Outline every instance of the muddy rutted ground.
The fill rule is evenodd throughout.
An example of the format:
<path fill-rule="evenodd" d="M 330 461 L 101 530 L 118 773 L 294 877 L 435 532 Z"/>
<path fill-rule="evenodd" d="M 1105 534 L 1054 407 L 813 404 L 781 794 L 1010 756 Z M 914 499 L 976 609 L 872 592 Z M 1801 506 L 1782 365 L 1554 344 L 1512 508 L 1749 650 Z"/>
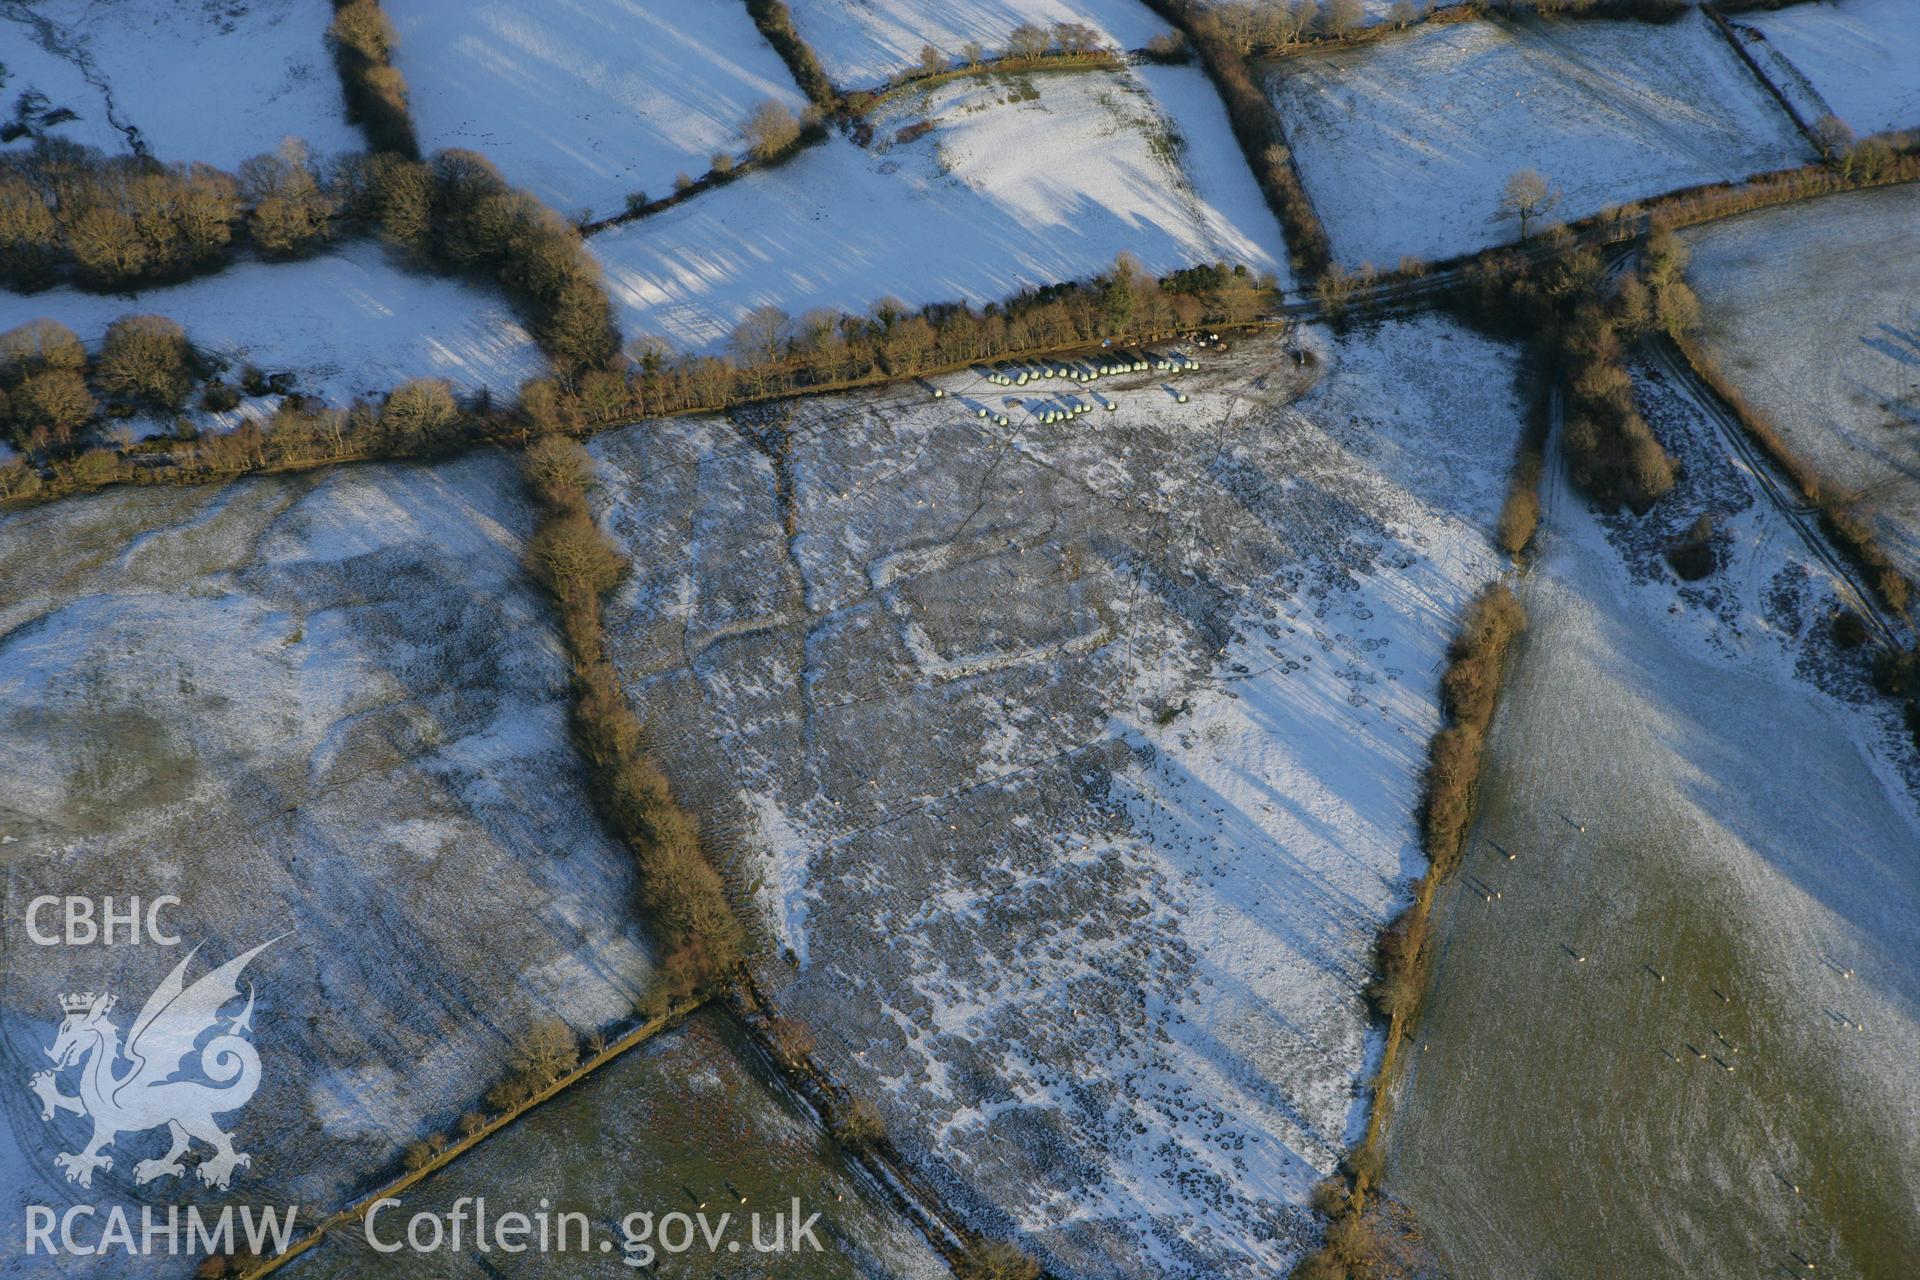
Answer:
<path fill-rule="evenodd" d="M 897 1142 L 984 1226 L 1021 1233 L 1065 1275 L 1273 1274 L 1312 1231 L 1302 1201 L 1361 1119 L 1356 1084 L 1372 1051 L 1360 995 L 1371 937 L 1422 865 L 1411 821 L 1443 641 L 1463 600 L 1497 570 L 1486 537 L 1519 425 L 1506 353 L 1435 319 L 1320 346 L 1333 368 L 1302 371 L 1272 342 L 1209 363 L 1180 406 L 1151 377 L 1100 382 L 1122 407 L 1062 426 L 995 428 L 966 414 L 990 388 L 953 378 L 944 403 L 909 390 L 804 403 L 787 421 L 654 423 L 597 440 L 604 522 L 631 551 L 636 575 L 609 608 L 610 646 L 678 780 L 739 823 L 777 941 L 765 977 L 817 1031 L 834 1071 L 879 1100 Z M 1320 386 L 1290 408 L 1296 378 Z"/>
<path fill-rule="evenodd" d="M 464 1111 L 501 1072 L 511 1040 L 550 1012 L 586 1030 L 626 1014 L 651 972 L 625 855 L 602 832 L 584 794 L 566 732 L 566 674 L 555 637 L 517 562 L 528 524 L 510 458 L 485 454 L 437 467 L 367 466 L 316 476 L 192 489 L 118 491 L 0 519 L 0 826 L 5 883 L 4 1073 L 24 1078 L 54 1034 L 62 991 L 114 990 L 121 1030 L 188 945 L 205 944 L 193 974 L 285 932 L 250 968 L 264 1076 L 259 1096 L 228 1123 L 254 1163 L 233 1182 L 233 1198 L 328 1207 L 394 1161 L 399 1147 Z M 72 1115 L 45 1126 L 31 1095 L 10 1085 L 2 1094 L 11 1135 L 7 1199 L 24 1203 L 111 1202 L 131 1195 L 135 1159 L 161 1153 L 165 1134 L 123 1135 L 90 1193 L 64 1182 L 52 1156 L 76 1148 L 86 1128 Z M 26 906 L 37 894 L 180 896 L 167 921 L 186 946 L 38 947 L 25 937 Z M 137 1194 L 170 1201 L 187 1192 L 167 1179 Z"/>

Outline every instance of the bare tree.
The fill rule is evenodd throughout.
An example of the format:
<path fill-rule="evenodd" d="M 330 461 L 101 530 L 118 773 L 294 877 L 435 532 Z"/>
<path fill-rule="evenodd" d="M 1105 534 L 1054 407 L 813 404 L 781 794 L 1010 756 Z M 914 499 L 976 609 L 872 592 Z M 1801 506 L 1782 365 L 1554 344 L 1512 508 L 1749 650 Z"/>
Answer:
<path fill-rule="evenodd" d="M 273 253 L 295 254 L 328 237 L 334 204 L 323 187 L 304 142 L 288 137 L 277 151 L 245 159 L 239 167 L 239 189 L 253 207 L 249 217 L 249 227 L 256 243 Z"/>
<path fill-rule="evenodd" d="M 139 315 L 120 318 L 108 327 L 95 371 L 95 383 L 110 396 L 146 402 L 177 410 L 184 405 L 191 384 L 187 365 L 191 353 L 184 333 L 175 321 L 152 315 Z"/>
<path fill-rule="evenodd" d="M 785 354 L 791 329 L 790 317 L 783 310 L 771 305 L 762 305 L 749 312 L 736 327 L 732 336 L 732 345 L 745 371 L 758 383 L 762 382 L 773 364 Z"/>
<path fill-rule="evenodd" d="M 513 1064 L 517 1071 L 544 1088 L 572 1070 L 578 1061 L 578 1047 L 572 1032 L 565 1023 L 556 1018 L 547 1018 L 536 1024 L 517 1047 Z"/>
<path fill-rule="evenodd" d="M 1290 43 L 1298 39 L 1307 32 L 1315 28 L 1321 17 L 1321 8 L 1318 0 L 1300 0 L 1286 14 L 1286 23 L 1291 29 L 1291 34 L 1286 42 Z"/>
<path fill-rule="evenodd" d="M 760 104 L 746 122 L 742 130 L 748 144 L 750 154 L 756 159 L 764 161 L 780 153 L 792 145 L 799 137 L 800 125 L 790 109 L 783 103 L 771 99 Z"/>
<path fill-rule="evenodd" d="M 1501 201 L 1496 211 L 1496 217 L 1514 217 L 1518 219 L 1521 239 L 1527 240 L 1533 221 L 1548 214 L 1561 203 L 1562 195 L 1538 170 L 1527 168 L 1513 173 L 1505 184 Z"/>
<path fill-rule="evenodd" d="M 379 419 L 381 426 L 404 440 L 419 441 L 452 424 L 460 413 L 450 385 L 444 379 L 418 378 L 403 383 L 390 394 L 381 409 Z"/>
<path fill-rule="evenodd" d="M 1069 55 L 1081 56 L 1093 53 L 1100 47 L 1100 34 L 1087 24 L 1072 22 L 1058 22 L 1053 28 L 1053 41 L 1061 53 Z"/>
<path fill-rule="evenodd" d="M 1031 23 L 1022 23 L 1009 34 L 1006 51 L 1009 58 L 1030 58 L 1045 55 L 1049 46 L 1049 38 L 1046 32 Z"/>
<path fill-rule="evenodd" d="M 12 393 L 12 407 L 15 418 L 28 429 L 44 429 L 60 442 L 64 442 L 93 415 L 97 408 L 82 374 L 70 368 L 51 367 L 27 376 Z"/>
<path fill-rule="evenodd" d="M 1321 14 L 1321 28 L 1328 35 L 1338 37 L 1346 35 L 1358 25 L 1364 16 L 1363 0 L 1328 0 Z"/>
<path fill-rule="evenodd" d="M 86 353 L 80 341 L 70 328 L 52 319 L 36 319 L 0 334 L 0 380 L 5 380 L 9 375 L 30 373 L 45 368 L 85 369 Z"/>
<path fill-rule="evenodd" d="M 1816 143 L 1828 158 L 1843 154 L 1854 146 L 1857 140 L 1854 131 L 1839 117 L 1829 114 L 1818 120 L 1811 128 Z"/>

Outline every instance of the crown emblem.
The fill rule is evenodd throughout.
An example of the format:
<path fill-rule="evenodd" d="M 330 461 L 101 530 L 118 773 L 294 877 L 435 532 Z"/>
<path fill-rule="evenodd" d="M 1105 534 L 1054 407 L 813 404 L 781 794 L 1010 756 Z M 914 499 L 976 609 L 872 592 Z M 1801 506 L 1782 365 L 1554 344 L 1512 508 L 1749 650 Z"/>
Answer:
<path fill-rule="evenodd" d="M 69 1014 L 87 1012 L 92 1008 L 96 999 L 96 994 L 92 992 L 72 993 L 61 996 L 60 1001 L 63 1011 Z M 112 997 L 106 997 L 102 1005 L 102 1013 L 112 1004 Z"/>

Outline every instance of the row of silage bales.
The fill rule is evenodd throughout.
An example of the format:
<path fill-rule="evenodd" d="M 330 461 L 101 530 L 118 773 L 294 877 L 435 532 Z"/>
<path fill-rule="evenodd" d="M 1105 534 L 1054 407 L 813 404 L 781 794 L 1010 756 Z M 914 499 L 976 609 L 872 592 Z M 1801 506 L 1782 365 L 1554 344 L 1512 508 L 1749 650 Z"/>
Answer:
<path fill-rule="evenodd" d="M 978 373 L 991 384 L 1004 387 L 1023 386 L 1045 379 L 1057 378 L 1085 384 L 1103 377 L 1154 371 L 1178 373 L 1198 370 L 1199 362 L 1181 352 L 1159 353 L 1148 351 L 1120 350 L 1101 354 L 1083 361 L 1058 358 L 1044 358 L 1031 362 L 1006 361 L 989 366 L 977 366 Z"/>
<path fill-rule="evenodd" d="M 1037 407 L 1029 406 L 1028 411 L 1033 420 L 1042 425 L 1054 425 L 1070 422 L 1092 411 L 1094 406 L 1084 401 L 1070 400 L 1059 402 L 1044 402 Z"/>

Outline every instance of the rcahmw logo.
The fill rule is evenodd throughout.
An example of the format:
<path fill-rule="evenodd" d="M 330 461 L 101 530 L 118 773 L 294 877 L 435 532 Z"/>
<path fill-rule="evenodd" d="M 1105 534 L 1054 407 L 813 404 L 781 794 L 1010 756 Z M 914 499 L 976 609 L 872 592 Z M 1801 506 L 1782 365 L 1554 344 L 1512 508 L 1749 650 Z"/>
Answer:
<path fill-rule="evenodd" d="M 103 1152 L 120 1136 L 165 1126 L 171 1145 L 161 1158 L 140 1160 L 132 1167 L 135 1184 L 186 1174 L 181 1158 L 196 1140 L 213 1149 L 196 1170 L 200 1181 L 210 1188 L 226 1189 L 235 1171 L 251 1162 L 215 1120 L 247 1105 L 260 1085 L 261 1063 L 250 1037 L 255 995 L 249 983 L 244 1008 L 227 1017 L 220 1010 L 241 997 L 237 979 L 248 963 L 276 939 L 246 951 L 187 986 L 183 978 L 198 946 L 162 980 L 133 1021 L 124 1040 L 109 1015 L 116 1004 L 113 994 L 88 992 L 61 996 L 62 1024 L 47 1054 L 55 1068 L 32 1073 L 28 1086 L 39 1097 L 43 1122 L 67 1111 L 91 1120 L 93 1133 L 79 1150 L 55 1155 L 55 1163 L 71 1182 L 90 1188 L 95 1170 L 112 1170 L 113 1158 Z M 61 1076 L 77 1071 L 77 1095 L 61 1091 Z M 203 1079 L 181 1078 L 192 1059 Z"/>

